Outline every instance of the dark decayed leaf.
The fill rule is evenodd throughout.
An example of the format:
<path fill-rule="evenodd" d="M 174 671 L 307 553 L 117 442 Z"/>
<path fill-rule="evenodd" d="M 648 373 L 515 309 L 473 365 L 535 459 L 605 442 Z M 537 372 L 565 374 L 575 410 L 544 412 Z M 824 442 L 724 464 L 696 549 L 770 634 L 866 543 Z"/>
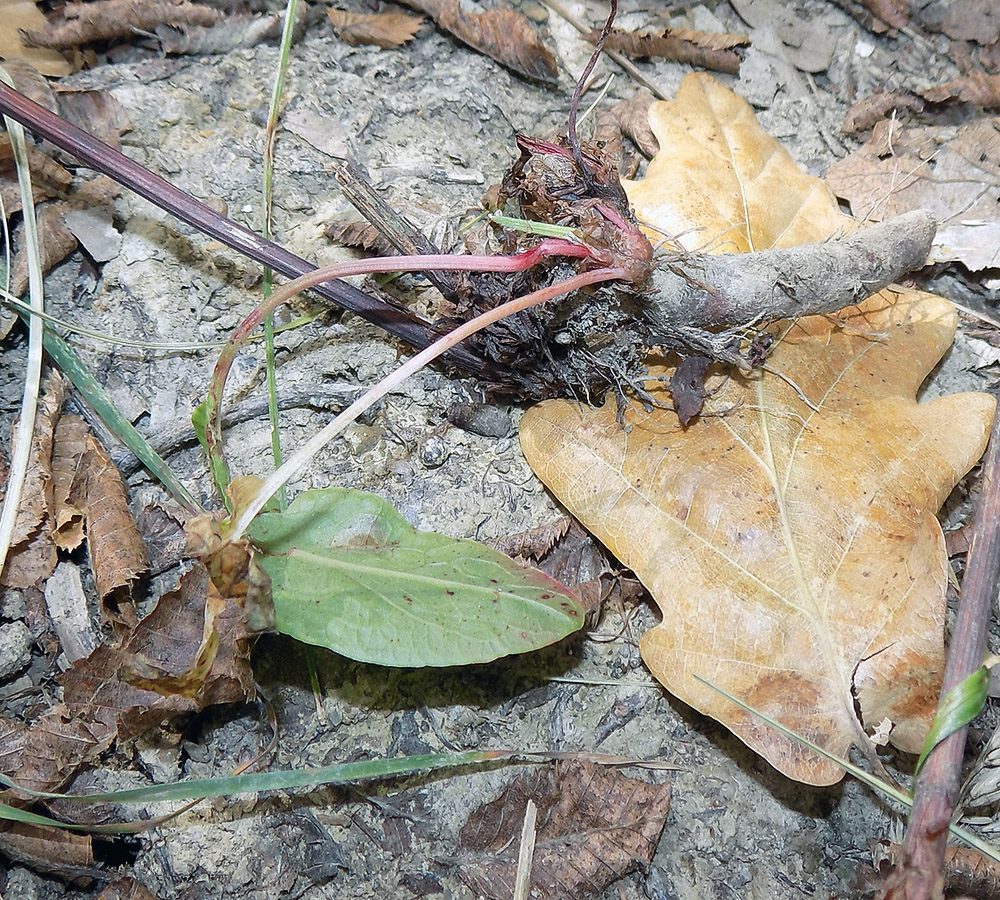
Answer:
<path fill-rule="evenodd" d="M 415 36 L 424 18 L 411 16 L 401 13 L 388 12 L 369 14 L 348 12 L 341 10 L 328 9 L 327 14 L 340 39 L 350 45 L 372 44 L 384 49 L 393 49 L 403 45 Z"/>
<path fill-rule="evenodd" d="M 578 600 L 561 584 L 478 543 L 415 530 L 388 503 L 373 495 L 337 488 L 302 493 L 285 512 L 261 514 L 248 531 L 248 536 L 263 552 L 258 562 L 271 578 L 277 631 L 314 644 L 362 661 L 399 666 L 447 666 L 483 662 L 549 645 L 581 627 L 584 613 Z"/>
<path fill-rule="evenodd" d="M 512 897 L 518 862 L 518 841 L 527 801 L 532 800 L 538 808 L 535 852 L 530 876 L 531 896 L 540 900 L 574 900 L 599 894 L 605 887 L 632 871 L 650 864 L 662 831 L 670 801 L 670 784 L 657 785 L 624 776 L 619 771 L 584 762 L 570 761 L 540 768 L 516 777 L 495 800 L 473 811 L 462 830 L 460 841 L 464 850 L 459 875 L 478 896 L 498 900 Z"/>
<path fill-rule="evenodd" d="M 101 646 L 63 675 L 63 703 L 27 726 L 0 718 L 0 770 L 26 788 L 51 791 L 65 782 L 81 765 L 97 756 L 118 738 L 127 739 L 178 715 L 199 711 L 209 705 L 246 700 L 253 695 L 253 680 L 248 658 L 250 637 L 241 608 L 235 603 L 227 604 L 217 621 L 218 646 L 213 663 L 194 696 L 166 695 L 136 687 L 126 680 L 135 665 L 156 666 L 161 673 L 183 673 L 189 670 L 203 643 L 208 574 L 199 564 L 182 578 L 177 589 L 162 596 L 153 611 L 137 624 L 122 647 Z"/>
<path fill-rule="evenodd" d="M 705 380 L 710 362 L 707 357 L 696 355 L 683 357 L 670 379 L 669 387 L 675 411 L 682 425 L 687 426 L 702 410 L 707 393 L 705 386 Z"/>
<path fill-rule="evenodd" d="M 458 0 L 402 0 L 405 4 L 432 17 L 439 26 L 470 47 L 489 56 L 522 76 L 553 86 L 557 84 L 558 69 L 554 56 L 542 44 L 532 23 L 523 15 L 510 9 L 498 8 L 471 14 L 462 9 Z"/>

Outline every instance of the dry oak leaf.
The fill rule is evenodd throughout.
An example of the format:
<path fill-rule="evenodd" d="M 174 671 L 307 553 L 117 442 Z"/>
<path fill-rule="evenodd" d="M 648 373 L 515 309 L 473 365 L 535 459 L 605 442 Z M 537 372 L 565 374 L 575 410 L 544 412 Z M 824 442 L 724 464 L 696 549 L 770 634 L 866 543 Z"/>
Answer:
<path fill-rule="evenodd" d="M 956 319 L 952 305 L 933 295 L 889 289 L 834 317 L 808 317 L 780 330 L 768 371 L 734 376 L 707 404 L 709 412 L 684 429 L 672 410 L 628 411 L 625 430 L 616 421 L 615 403 L 593 411 L 563 400 L 544 403 L 527 412 L 521 427 L 522 447 L 531 466 L 572 512 L 640 577 L 662 608 L 664 621 L 641 638 L 641 654 L 655 675 L 674 695 L 721 722 L 783 773 L 808 784 L 831 784 L 843 777 L 839 767 L 777 733 L 695 678 L 700 675 L 841 757 L 866 738 L 862 725 L 892 719 L 891 743 L 909 752 L 918 751 L 935 704 L 942 669 L 947 559 L 935 510 L 984 449 L 995 404 L 986 394 L 959 394 L 917 404 L 914 392 L 953 340 Z M 681 240 L 747 250 L 815 241 L 845 229 L 845 220 L 823 182 L 797 171 L 784 150 L 757 126 L 746 104 L 708 78 L 688 76 L 674 104 L 658 104 L 650 117 L 658 139 L 677 162 L 672 169 L 650 164 L 648 179 L 629 188 L 661 216 L 639 215 L 668 230 L 689 231 Z M 660 196 L 648 182 L 659 170 L 668 185 Z M 675 143 L 675 128 L 690 134 Z"/>
<path fill-rule="evenodd" d="M 674 101 L 654 103 L 649 110 L 649 125 L 661 149 L 649 164 L 644 180 L 622 182 L 639 220 L 656 226 L 648 232 L 655 241 L 668 234 L 686 250 L 714 249 L 720 252 L 744 252 L 816 242 L 856 227 L 853 219 L 838 212 L 835 196 L 823 181 L 798 170 L 787 151 L 760 127 L 749 104 L 706 74 L 692 74 L 684 78 Z"/>

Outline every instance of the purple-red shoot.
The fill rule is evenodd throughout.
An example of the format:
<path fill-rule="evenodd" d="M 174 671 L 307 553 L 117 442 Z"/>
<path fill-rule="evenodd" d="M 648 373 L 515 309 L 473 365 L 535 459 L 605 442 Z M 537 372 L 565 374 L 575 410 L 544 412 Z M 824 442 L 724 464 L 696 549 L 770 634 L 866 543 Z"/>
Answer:
<path fill-rule="evenodd" d="M 616 265 L 609 257 L 608 251 L 597 250 L 584 244 L 560 238 L 548 238 L 531 249 L 508 256 L 470 255 L 428 255 L 385 257 L 355 261 L 323 267 L 303 275 L 283 286 L 266 299 L 237 327 L 221 352 L 215 367 L 206 403 L 207 420 L 206 443 L 210 454 L 220 454 L 222 444 L 221 407 L 225 385 L 235 356 L 261 322 L 277 308 L 301 291 L 327 281 L 356 275 L 404 271 L 415 272 L 434 270 L 509 273 L 524 271 L 552 257 L 591 259 L 606 266 L 614 266 L 615 277 L 629 277 L 623 261 Z"/>

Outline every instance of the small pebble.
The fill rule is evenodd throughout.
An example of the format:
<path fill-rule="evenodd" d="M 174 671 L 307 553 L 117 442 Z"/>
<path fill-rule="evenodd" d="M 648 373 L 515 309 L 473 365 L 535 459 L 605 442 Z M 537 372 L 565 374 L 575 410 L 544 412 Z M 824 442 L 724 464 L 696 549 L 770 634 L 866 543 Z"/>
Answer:
<path fill-rule="evenodd" d="M 482 404 L 458 402 L 451 405 L 446 412 L 446 417 L 451 424 L 466 431 L 486 437 L 503 438 L 510 434 L 513 429 L 513 425 L 509 416 L 498 407 Z"/>
<path fill-rule="evenodd" d="M 528 18 L 539 24 L 545 23 L 549 16 L 548 9 L 540 3 L 532 2 L 522 3 L 521 12 Z"/>
<path fill-rule="evenodd" d="M 0 618 L 8 620 L 23 619 L 27 612 L 27 608 L 22 592 L 12 589 L 4 592 L 0 599 Z"/>
<path fill-rule="evenodd" d="M 436 435 L 431 435 L 423 441 L 419 449 L 419 459 L 423 466 L 431 469 L 439 467 L 443 464 L 450 454 L 450 450 L 444 440 L 440 437 Z"/>
<path fill-rule="evenodd" d="M 16 621 L 0 626 L 0 680 L 8 678 L 22 671 L 31 662 L 31 648 L 33 639 L 30 631 L 24 622 Z"/>

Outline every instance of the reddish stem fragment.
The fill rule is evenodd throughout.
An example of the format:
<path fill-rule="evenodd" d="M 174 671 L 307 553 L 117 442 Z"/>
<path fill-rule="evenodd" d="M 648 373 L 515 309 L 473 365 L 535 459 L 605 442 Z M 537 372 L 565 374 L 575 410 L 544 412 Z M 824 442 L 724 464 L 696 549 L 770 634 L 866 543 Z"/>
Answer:
<path fill-rule="evenodd" d="M 585 245 L 562 239 L 545 239 L 534 248 L 511 256 L 476 256 L 432 255 L 387 257 L 364 260 L 323 267 L 293 280 L 267 298 L 236 328 L 217 360 L 205 406 L 207 415 L 206 442 L 209 454 L 216 458 L 221 455 L 222 440 L 221 407 L 225 385 L 236 355 L 262 321 L 281 305 L 303 290 L 331 280 L 355 275 L 391 272 L 441 270 L 510 273 L 525 271 L 548 257 L 572 257 L 584 259 L 595 256 L 593 251 Z M 612 277 L 624 277 L 625 269 L 615 268 L 620 274 Z M 555 293 L 562 293 L 576 288 L 571 286 Z M 571 285 L 574 280 L 570 279 L 559 284 Z M 441 345 L 438 340 L 432 347 Z"/>
<path fill-rule="evenodd" d="M 241 514 L 228 540 L 237 541 L 271 497 L 291 478 L 299 472 L 313 455 L 381 398 L 412 374 L 429 364 L 452 347 L 489 325 L 502 319 L 561 295 L 577 290 L 585 286 L 613 280 L 627 280 L 628 274 L 623 267 L 606 267 L 581 273 L 496 307 L 461 325 L 413 357 L 359 398 L 316 434 L 265 481 L 254 499 Z"/>

